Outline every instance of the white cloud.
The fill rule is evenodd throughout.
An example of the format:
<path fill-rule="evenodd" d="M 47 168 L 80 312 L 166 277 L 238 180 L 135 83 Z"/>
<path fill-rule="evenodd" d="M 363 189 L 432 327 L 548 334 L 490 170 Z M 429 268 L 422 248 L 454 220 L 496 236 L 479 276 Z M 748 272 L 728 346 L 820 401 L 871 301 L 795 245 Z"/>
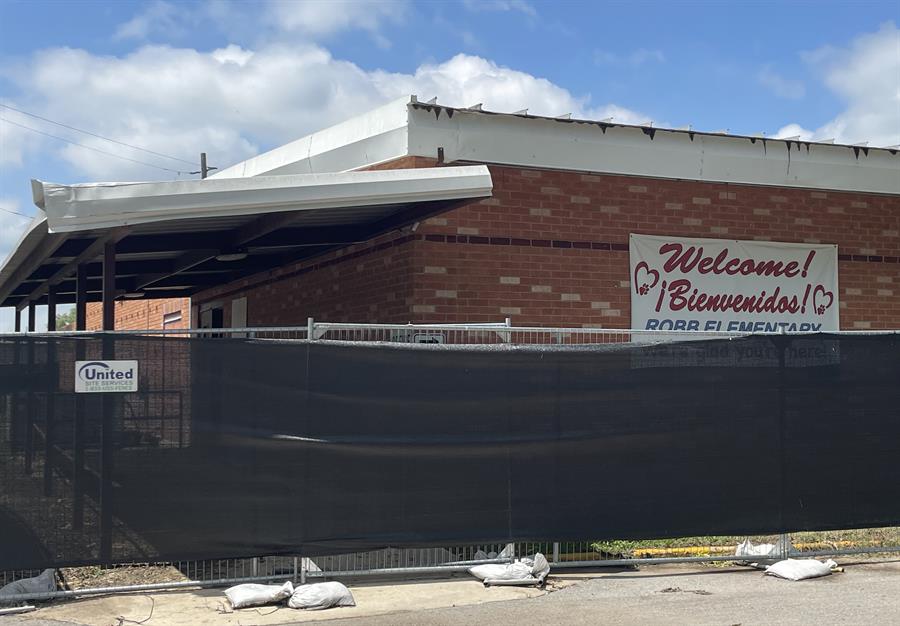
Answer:
<path fill-rule="evenodd" d="M 488 11 L 507 12 L 513 11 L 522 13 L 530 17 L 537 17 L 537 12 L 533 5 L 523 0 L 463 0 L 463 4 L 467 10 L 474 12 Z"/>
<path fill-rule="evenodd" d="M 792 123 L 781 128 L 772 136 L 775 138 L 782 138 L 795 137 L 799 136 L 802 141 L 809 141 L 815 139 L 826 139 L 823 137 L 814 137 L 815 133 L 814 131 L 807 129 L 798 124 Z"/>
<path fill-rule="evenodd" d="M 0 197 L 0 264 L 5 259 L 26 228 L 31 223 L 31 218 L 26 218 L 16 213 L 25 213 L 20 207 L 18 200 L 10 197 Z"/>
<path fill-rule="evenodd" d="M 179 37 L 185 34 L 185 20 L 191 16 L 192 12 L 184 8 L 180 8 L 168 2 L 157 0 L 146 5 L 145 9 L 126 22 L 119 25 L 114 34 L 114 39 L 120 40 L 129 39 L 145 40 L 155 35 L 163 35 L 167 37 Z"/>
<path fill-rule="evenodd" d="M 366 71 L 351 62 L 335 59 L 326 49 L 310 44 L 286 46 L 268 46 L 253 51 L 233 46 L 205 53 L 190 49 L 147 45 L 124 57 L 98 56 L 82 50 L 58 49 L 44 50 L 5 75 L 25 94 L 20 108 L 128 143 L 191 160 L 202 151 L 208 152 L 211 165 L 223 167 L 365 111 L 397 97 L 414 94 L 427 98 L 437 95 L 443 104 L 466 106 L 482 101 L 488 110 L 511 111 L 527 108 L 535 114 L 558 115 L 571 112 L 576 116 L 596 119 L 613 116 L 623 124 L 644 121 L 648 117 L 614 105 L 594 105 L 588 95 L 576 95 L 548 80 L 498 65 L 480 57 L 460 54 L 444 62 L 420 66 L 413 74 Z M 126 180 L 174 177 L 170 174 L 49 140 L 42 140 L 45 150 L 52 150 L 83 178 L 91 180 Z M 190 169 L 189 165 L 167 161 L 90 137 L 73 137 L 81 143 L 176 169 Z"/>
<path fill-rule="evenodd" d="M 531 114 L 554 116 L 570 113 L 577 117 L 596 119 L 615 115 L 618 122 L 629 123 L 646 120 L 646 116 L 615 105 L 592 106 L 589 96 L 575 96 L 565 89 L 546 79 L 501 66 L 491 61 L 475 56 L 460 54 L 443 63 L 421 65 L 413 75 L 375 72 L 372 79 L 382 93 L 414 93 L 423 98 L 437 96 L 439 102 L 451 106 L 470 106 L 481 102 L 487 110 L 510 112 L 527 108 Z"/>
<path fill-rule="evenodd" d="M 800 99 L 804 97 L 805 93 L 805 86 L 802 81 L 786 79 L 774 71 L 770 65 L 765 65 L 760 71 L 757 76 L 758 82 L 768 89 L 778 97 L 788 99 Z"/>
<path fill-rule="evenodd" d="M 26 124 L 27 119 L 8 109 L 0 107 L 0 166 L 20 166 L 27 151 L 36 145 L 35 138 L 28 131 L 13 123 Z M 3 99 L 0 103 L 19 108 L 14 102 Z"/>
<path fill-rule="evenodd" d="M 640 48 L 628 53 L 617 53 L 609 51 L 600 50 L 594 51 L 594 60 L 597 65 L 625 65 L 633 67 L 637 67 L 649 62 L 664 63 L 666 59 L 664 54 L 661 50 L 655 49 Z"/>
<path fill-rule="evenodd" d="M 390 43 L 380 32 L 383 25 L 387 22 L 399 23 L 405 18 L 409 9 L 409 4 L 404 0 L 269 0 L 265 13 L 265 21 L 279 30 L 292 33 L 298 33 L 314 37 L 324 37 L 346 30 L 360 30 L 367 31 L 381 47 L 387 47 Z"/>
<path fill-rule="evenodd" d="M 839 143 L 856 143 L 866 141 L 873 147 L 900 144 L 900 31 L 892 21 L 882 25 L 878 31 L 858 37 L 846 48 L 824 47 L 804 55 L 805 60 L 821 73 L 826 85 L 846 102 L 846 109 L 834 118 L 815 130 L 792 134 L 806 134 L 808 138 L 822 139 L 833 138 Z"/>

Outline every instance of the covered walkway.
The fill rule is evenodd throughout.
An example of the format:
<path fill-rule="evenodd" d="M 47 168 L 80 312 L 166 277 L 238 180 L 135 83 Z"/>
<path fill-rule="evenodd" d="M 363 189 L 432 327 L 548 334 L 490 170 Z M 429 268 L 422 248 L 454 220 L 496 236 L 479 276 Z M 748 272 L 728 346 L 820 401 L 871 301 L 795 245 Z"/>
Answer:
<path fill-rule="evenodd" d="M 40 213 L 0 269 L 0 306 L 16 307 L 16 331 L 22 330 L 21 311 L 28 310 L 26 329 L 35 331 L 35 306 L 48 305 L 48 330 L 55 330 L 55 305 L 69 302 L 76 304 L 76 331 L 85 329 L 86 303 L 103 301 L 103 330 L 114 329 L 114 300 L 123 299 L 188 297 L 197 292 L 360 242 L 458 207 L 475 198 L 491 196 L 492 179 L 486 166 L 475 166 L 251 177 L 143 183 L 99 183 L 64 185 L 32 181 L 33 196 Z"/>

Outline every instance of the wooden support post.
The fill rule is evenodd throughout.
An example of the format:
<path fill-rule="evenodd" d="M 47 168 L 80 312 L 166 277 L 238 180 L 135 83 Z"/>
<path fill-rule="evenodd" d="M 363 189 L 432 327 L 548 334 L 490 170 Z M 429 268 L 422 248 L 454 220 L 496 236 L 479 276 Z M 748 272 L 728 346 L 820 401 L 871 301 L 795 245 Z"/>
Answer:
<path fill-rule="evenodd" d="M 75 331 L 82 331 L 86 329 L 86 315 L 87 293 L 87 264 L 81 264 L 77 266 L 76 275 L 76 292 L 75 315 Z"/>
<path fill-rule="evenodd" d="M 14 332 L 18 333 L 21 332 L 21 311 L 17 309 L 14 309 L 15 314 L 14 315 Z"/>
<path fill-rule="evenodd" d="M 103 257 L 102 300 L 102 331 L 111 331 L 115 329 L 115 283 L 116 267 L 115 252 L 116 244 L 113 242 L 107 242 L 104 246 Z"/>
<path fill-rule="evenodd" d="M 28 323 L 27 328 L 28 332 L 35 332 L 36 328 L 35 314 L 36 312 L 36 306 L 34 302 L 30 302 L 28 306 Z"/>
<path fill-rule="evenodd" d="M 56 325 L 56 311 L 57 287 L 53 285 L 48 289 L 47 316 L 47 332 L 53 332 L 57 330 Z"/>

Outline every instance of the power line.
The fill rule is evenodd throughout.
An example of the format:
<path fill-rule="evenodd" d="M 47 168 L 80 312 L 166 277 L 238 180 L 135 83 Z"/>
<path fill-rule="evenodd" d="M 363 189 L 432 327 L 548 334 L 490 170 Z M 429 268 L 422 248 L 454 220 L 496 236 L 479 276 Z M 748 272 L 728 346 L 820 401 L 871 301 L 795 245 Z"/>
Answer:
<path fill-rule="evenodd" d="M 4 212 L 23 217 L 28 219 L 32 219 L 32 216 L 27 215 L 13 210 L 7 209 L 3 207 L 0 207 L 0 211 L 4 211 Z"/>
<path fill-rule="evenodd" d="M 88 135 L 127 147 L 133 149 L 141 151 L 157 156 L 167 158 L 194 166 L 198 165 L 193 162 L 130 144 L 81 129 L 44 117 L 4 104 L 0 103 L 0 107 L 8 109 L 24 115 L 50 123 L 64 128 Z"/>
<path fill-rule="evenodd" d="M 139 164 L 178 174 L 190 174 L 190 172 L 172 169 L 147 162 L 134 159 L 86 145 L 24 125 L 10 120 L 6 118 L 0 117 L 0 120 L 29 131 L 55 139 L 86 149 L 109 156 Z"/>

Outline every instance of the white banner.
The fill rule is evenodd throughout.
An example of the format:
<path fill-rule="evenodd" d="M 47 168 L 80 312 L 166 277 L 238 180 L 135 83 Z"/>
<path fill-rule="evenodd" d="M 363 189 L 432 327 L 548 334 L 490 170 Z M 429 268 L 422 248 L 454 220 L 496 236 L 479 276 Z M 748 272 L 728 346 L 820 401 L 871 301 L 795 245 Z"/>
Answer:
<path fill-rule="evenodd" d="M 631 320 L 633 329 L 668 330 L 761 332 L 798 332 L 839 330 L 837 246 L 826 244 L 805 244 L 670 237 L 630 234 L 631 303 Z"/>
<path fill-rule="evenodd" d="M 138 362 L 134 360 L 109 360 L 105 361 L 75 361 L 75 393 L 130 392 L 136 392 L 138 388 Z"/>

